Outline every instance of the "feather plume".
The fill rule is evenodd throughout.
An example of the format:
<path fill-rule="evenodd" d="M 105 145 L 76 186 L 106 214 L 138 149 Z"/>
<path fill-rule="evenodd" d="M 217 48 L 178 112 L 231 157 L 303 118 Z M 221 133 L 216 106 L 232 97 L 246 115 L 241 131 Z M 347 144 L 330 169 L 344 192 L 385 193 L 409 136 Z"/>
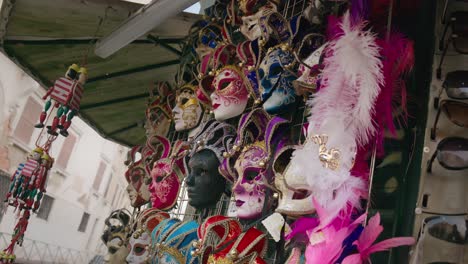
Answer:
<path fill-rule="evenodd" d="M 414 58 L 413 43 L 401 34 L 393 31 L 388 40 L 379 40 L 378 43 L 381 48 L 381 56 L 383 59 L 383 73 L 385 81 L 381 87 L 381 91 L 377 99 L 376 106 L 376 110 L 373 117 L 377 124 L 377 134 L 378 152 L 379 156 L 384 155 L 383 150 L 384 130 L 387 129 L 394 135 L 396 135 L 396 130 L 394 122 L 394 114 L 397 108 L 401 107 L 403 111 L 404 122 L 406 122 L 407 115 L 406 106 L 406 89 L 404 77 L 411 72 L 414 64 Z"/>
<path fill-rule="evenodd" d="M 412 237 L 400 237 L 388 239 L 372 245 L 383 230 L 383 228 L 380 224 L 380 215 L 378 212 L 376 215 L 369 219 L 368 225 L 364 228 L 358 240 L 353 243 L 357 246 L 358 253 L 348 256 L 343 260 L 342 264 L 359 264 L 366 263 L 369 259 L 371 254 L 376 252 L 381 251 L 387 250 L 392 248 L 404 245 L 411 245 L 415 243 L 415 239 Z"/>
<path fill-rule="evenodd" d="M 351 0 L 350 7 L 351 18 L 353 22 L 354 23 L 358 23 L 363 20 L 367 20 L 369 15 L 369 9 L 370 7 L 369 0 Z"/>
<path fill-rule="evenodd" d="M 344 132 L 348 133 L 355 141 L 357 145 L 365 145 L 375 133 L 375 129 L 372 119 L 375 101 L 383 84 L 382 63 L 380 59 L 380 49 L 376 42 L 376 36 L 370 31 L 364 31 L 365 23 L 360 23 L 353 26 L 348 12 L 344 16 L 340 25 L 343 33 L 338 39 L 330 42 L 328 49 L 330 55 L 324 59 L 324 68 L 322 72 L 321 90 L 315 94 L 313 98 L 309 100 L 311 111 L 309 130 L 333 130 L 334 124 L 343 123 L 338 125 L 345 128 Z"/>
<path fill-rule="evenodd" d="M 338 218 L 334 219 L 332 223 L 326 224 L 325 223 L 329 218 L 327 210 L 319 205 L 314 198 L 313 202 L 316 208 L 318 217 L 321 224 L 308 233 L 310 243 L 306 250 L 305 254 L 307 263 L 334 264 L 342 254 L 344 247 L 344 242 L 351 234 L 365 219 L 366 215 L 364 214 L 359 217 L 354 221 L 350 223 L 350 218 L 344 219 L 340 219 Z"/>
<path fill-rule="evenodd" d="M 360 199 L 367 189 L 363 178 L 352 177 L 350 173 L 359 147 L 367 144 L 375 133 L 375 129 L 372 119 L 374 104 L 383 83 L 382 66 L 379 56 L 379 48 L 376 44 L 375 36 L 369 31 L 362 30 L 365 24 L 351 25 L 350 14 L 346 13 L 339 25 L 342 33 L 334 40 L 330 42 L 329 49 L 330 56 L 325 58 L 321 89 L 309 102 L 311 109 L 311 114 L 308 118 L 310 124 L 307 131 L 309 135 L 324 134 L 328 136 L 327 148 L 338 148 L 340 152 L 340 167 L 336 170 L 331 170 L 322 166 L 318 155 L 320 146 L 309 139 L 302 147 L 295 150 L 292 157 L 290 169 L 292 174 L 299 175 L 305 175 L 313 195 L 319 204 L 327 209 L 329 218 L 323 220 L 323 224 L 327 224 L 350 205 L 358 208 Z"/>
<path fill-rule="evenodd" d="M 315 244 L 311 243 L 306 249 L 305 255 L 306 259 L 306 263 L 313 264 L 334 264 L 341 254 L 343 248 L 342 244 L 347 234 L 347 229 L 341 229 L 336 231 L 334 227 L 330 227 L 318 232 L 311 235 L 321 237 L 318 239 L 323 239 L 322 241 Z"/>

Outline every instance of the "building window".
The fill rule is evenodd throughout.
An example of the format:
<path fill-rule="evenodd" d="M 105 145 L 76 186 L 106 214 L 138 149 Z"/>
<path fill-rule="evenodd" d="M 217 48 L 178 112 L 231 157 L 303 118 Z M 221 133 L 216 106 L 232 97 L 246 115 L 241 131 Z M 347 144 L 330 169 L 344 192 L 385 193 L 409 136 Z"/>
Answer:
<path fill-rule="evenodd" d="M 39 209 L 37 213 L 37 217 L 44 220 L 48 220 L 49 215 L 51 211 L 51 210 L 54 200 L 55 199 L 47 195 L 44 195 L 41 201 L 41 203 Z"/>
<path fill-rule="evenodd" d="M 110 200 L 110 195 L 109 190 L 111 189 L 110 187 L 114 185 L 113 174 L 110 174 L 109 178 L 107 182 L 106 188 L 104 194 L 104 198 L 105 196 L 107 200 Z"/>
<path fill-rule="evenodd" d="M 4 203 L 3 202 L 6 196 L 6 194 L 8 191 L 10 184 L 10 176 L 2 171 L 0 169 L 0 210 L 2 206 L 9 206 Z M 0 213 L 0 223 L 4 214 Z"/>
<path fill-rule="evenodd" d="M 100 186 L 103 179 L 104 174 L 107 166 L 105 162 L 101 161 L 97 171 L 97 173 L 94 180 L 93 184 L 93 188 L 97 191 L 98 191 Z"/>
<path fill-rule="evenodd" d="M 61 168 L 62 169 L 66 169 L 68 163 L 74 148 L 75 143 L 76 145 L 77 138 L 76 136 L 70 133 L 68 137 L 64 139 L 64 141 L 59 155 L 57 158 L 57 163 L 56 161 L 57 166 Z"/>
<path fill-rule="evenodd" d="M 33 98 L 29 97 L 24 107 L 23 111 L 15 129 L 14 134 L 17 139 L 19 139 L 22 143 L 29 144 L 34 130 L 34 126 L 38 121 L 39 116 L 42 110 L 40 104 L 36 101 Z"/>
<path fill-rule="evenodd" d="M 111 203 L 112 207 L 115 207 L 115 200 L 117 196 L 118 196 L 120 191 L 116 185 L 115 191 L 114 189 L 114 193 Z"/>
<path fill-rule="evenodd" d="M 87 225 L 90 217 L 90 214 L 89 214 L 85 212 L 84 212 L 80 222 L 80 224 L 78 228 L 78 231 L 81 232 L 85 232 L 86 230 Z"/>

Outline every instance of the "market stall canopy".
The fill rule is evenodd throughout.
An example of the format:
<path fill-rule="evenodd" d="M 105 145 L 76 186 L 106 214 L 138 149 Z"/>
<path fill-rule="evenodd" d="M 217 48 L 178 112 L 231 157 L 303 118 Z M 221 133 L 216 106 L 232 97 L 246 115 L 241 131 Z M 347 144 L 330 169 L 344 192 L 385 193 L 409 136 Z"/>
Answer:
<path fill-rule="evenodd" d="M 198 14 L 182 13 L 169 19 L 146 35 L 105 59 L 100 58 L 93 53 L 95 41 L 113 31 L 133 13 L 143 5 L 117 0 L 40 0 L 4 0 L 1 12 L 0 39 L 4 53 L 45 87 L 50 87 L 55 79 L 63 76 L 68 66 L 75 62 L 83 65 L 85 56 L 89 77 L 81 104 L 80 116 L 99 133 L 103 136 L 122 144 L 130 146 L 144 142 L 145 136 L 143 125 L 147 100 L 152 83 L 156 81 L 173 81 L 179 59 L 181 44 L 191 25 L 200 18 Z"/>

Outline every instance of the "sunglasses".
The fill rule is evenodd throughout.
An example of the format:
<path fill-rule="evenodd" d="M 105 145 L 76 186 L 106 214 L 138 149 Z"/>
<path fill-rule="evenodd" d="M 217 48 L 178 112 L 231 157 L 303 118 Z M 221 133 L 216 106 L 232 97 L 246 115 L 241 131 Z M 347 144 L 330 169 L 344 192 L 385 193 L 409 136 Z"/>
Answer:
<path fill-rule="evenodd" d="M 438 145 L 436 150 L 428 162 L 427 167 L 427 172 L 430 173 L 432 172 L 432 165 L 436 157 L 440 165 L 446 169 L 451 170 L 463 170 L 468 168 L 468 139 L 459 137 L 449 137 L 440 141 Z"/>
<path fill-rule="evenodd" d="M 439 103 L 439 99 L 441 96 L 444 89 L 448 97 L 452 99 L 464 100 L 468 98 L 468 71 L 453 71 L 448 73 L 447 73 L 444 81 L 442 85 L 441 89 L 439 89 L 438 96 L 434 98 L 434 108 L 438 109 Z"/>
<path fill-rule="evenodd" d="M 437 69 L 437 78 L 440 79 L 442 72 L 442 65 L 448 49 L 448 48 L 452 42 L 455 51 L 461 54 L 468 54 L 468 11 L 456 11 L 451 14 L 450 19 L 446 25 L 444 29 L 443 33 L 439 42 L 439 50 L 443 51 L 442 56 Z M 449 26 L 451 29 L 451 34 L 446 41 L 445 39 Z"/>
<path fill-rule="evenodd" d="M 438 215 L 424 218 L 420 231 L 417 244 L 414 253 L 415 258 L 411 263 L 445 264 L 451 264 L 460 263 L 462 262 L 452 262 L 444 260 L 444 251 L 449 250 L 453 253 L 460 252 L 458 253 L 463 254 L 463 248 L 468 244 L 467 233 L 468 222 L 465 215 Z M 449 255 L 450 260 L 460 259 L 464 255 Z M 426 262 L 429 258 L 437 261 Z"/>
<path fill-rule="evenodd" d="M 431 130 L 431 134 L 430 136 L 432 140 L 435 140 L 436 136 L 437 125 L 440 117 L 441 112 L 444 112 L 450 121 L 454 124 L 461 127 L 468 127 L 468 103 L 461 102 L 452 100 L 442 100 L 439 105 L 436 117 L 433 126 Z"/>

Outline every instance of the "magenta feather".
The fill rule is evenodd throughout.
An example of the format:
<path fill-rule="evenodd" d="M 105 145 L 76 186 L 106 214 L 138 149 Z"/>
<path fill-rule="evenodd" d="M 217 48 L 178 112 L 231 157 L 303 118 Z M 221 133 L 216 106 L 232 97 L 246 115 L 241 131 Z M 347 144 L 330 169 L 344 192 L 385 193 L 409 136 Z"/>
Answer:
<path fill-rule="evenodd" d="M 342 262 L 342 264 L 360 264 L 362 263 L 361 256 L 358 254 L 353 254 L 351 255 L 346 257 Z"/>
<path fill-rule="evenodd" d="M 354 243 L 357 247 L 360 252 L 367 249 L 368 248 L 372 245 L 383 230 L 383 226 L 380 225 L 380 215 L 378 212 L 376 215 L 370 218 L 368 222 L 366 227 L 363 230 L 358 240 Z"/>
<path fill-rule="evenodd" d="M 298 219 L 291 225 L 291 230 L 285 237 L 286 240 L 289 240 L 293 238 L 297 235 L 300 234 L 304 234 L 308 231 L 312 230 L 318 226 L 319 222 L 320 221 L 316 218 L 306 217 L 302 217 Z"/>
<path fill-rule="evenodd" d="M 317 233 L 313 233 L 319 236 L 323 236 L 323 241 L 315 244 L 310 244 L 306 249 L 305 255 L 306 263 L 311 264 L 334 264 L 341 254 L 343 250 L 343 246 L 342 244 L 347 235 L 347 229 L 341 229 L 337 231 L 334 227 L 329 227 Z"/>
<path fill-rule="evenodd" d="M 412 237 L 397 237 L 395 238 L 391 238 L 380 242 L 372 246 L 368 249 L 366 253 L 369 255 L 376 252 L 388 250 L 395 247 L 406 245 L 412 245 L 415 243 L 415 239 Z"/>
<path fill-rule="evenodd" d="M 317 214 L 321 223 L 315 229 L 308 233 L 311 244 L 307 247 L 305 255 L 307 263 L 316 264 L 334 264 L 343 252 L 343 242 L 355 229 L 358 226 L 365 220 L 366 216 L 365 213 L 352 222 L 351 221 L 350 217 L 346 218 L 342 218 L 338 217 L 328 224 L 324 224 L 323 220 L 328 222 L 329 216 L 325 208 L 321 207 L 314 199 L 313 202 L 316 207 Z"/>
<path fill-rule="evenodd" d="M 384 82 L 381 87 L 381 91 L 377 99 L 376 110 L 373 117 L 377 124 L 377 134 L 378 152 L 379 156 L 384 155 L 383 150 L 384 130 L 388 129 L 394 136 L 396 132 L 393 113 L 400 107 L 403 109 L 404 117 L 404 121 L 406 121 L 406 88 L 404 78 L 412 69 L 414 64 L 414 58 L 413 43 L 409 40 L 399 33 L 392 33 L 388 40 L 378 40 L 378 43 L 381 48 L 381 54 L 383 65 Z"/>
<path fill-rule="evenodd" d="M 380 225 L 380 214 L 378 213 L 369 219 L 367 226 L 365 226 L 358 240 L 353 243 L 357 246 L 358 253 L 347 256 L 343 261 L 342 264 L 359 264 L 366 263 L 369 259 L 371 254 L 380 251 L 388 250 L 395 247 L 406 245 L 411 245 L 415 243 L 415 239 L 412 237 L 400 237 L 388 239 L 377 243 L 373 245 L 377 238 L 383 231 L 383 226 Z"/>

